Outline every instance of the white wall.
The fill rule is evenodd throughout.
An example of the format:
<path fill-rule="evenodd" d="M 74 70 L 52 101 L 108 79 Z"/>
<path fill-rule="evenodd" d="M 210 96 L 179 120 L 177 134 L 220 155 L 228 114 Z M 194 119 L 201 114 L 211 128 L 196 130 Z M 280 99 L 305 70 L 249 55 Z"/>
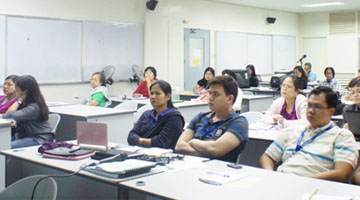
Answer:
<path fill-rule="evenodd" d="M 160 0 L 154 12 L 145 9 L 145 4 L 146 0 L 45 0 L 0 0 L 0 14 L 18 15 L 53 18 L 76 20 L 144 24 L 144 65 L 154 65 L 158 70 L 158 78 L 167 80 L 172 84 L 173 88 L 179 89 L 183 89 L 184 51 L 184 46 L 183 32 L 184 28 L 199 28 L 206 29 L 211 31 L 211 65 L 215 67 L 215 45 L 214 34 L 216 30 L 266 34 L 299 36 L 299 22 L 298 15 L 293 13 L 272 10 L 255 8 L 198 0 Z M 89 90 L 87 84 L 42 86 L 44 96 L 50 101 L 68 101 L 75 96 L 81 96 L 79 93 L 86 95 Z M 124 94 L 130 95 L 132 91 L 132 87 L 127 83 L 118 83 L 110 87 L 121 95 Z M 277 17 L 276 23 L 271 25 L 266 24 L 266 17 Z"/>
<path fill-rule="evenodd" d="M 355 74 L 358 68 L 358 62 L 359 56 L 358 49 L 359 47 L 358 38 L 357 34 L 336 35 L 329 35 L 329 13 L 307 13 L 305 14 L 300 14 L 300 20 L 301 44 L 300 51 L 308 56 L 303 62 L 311 62 L 313 66 L 313 70 L 316 72 L 318 79 L 323 80 L 325 79 L 323 72 L 324 68 L 328 66 L 333 66 L 335 69 L 337 78 L 347 78 Z"/>
<path fill-rule="evenodd" d="M 216 68 L 215 63 L 216 56 L 215 53 L 215 30 L 265 34 L 299 36 L 298 21 L 298 15 L 292 13 L 233 5 L 208 1 L 183 0 L 179 1 L 169 0 L 161 0 L 155 10 L 146 12 L 145 27 L 145 54 L 144 63 L 147 65 L 152 65 L 156 66 L 159 72 L 159 77 L 170 81 L 173 87 L 178 88 L 183 88 L 184 64 L 184 28 L 197 28 L 211 30 L 211 38 L 210 51 L 211 51 L 210 64 Z M 266 24 L 266 17 L 277 17 L 276 23 L 271 25 Z"/>

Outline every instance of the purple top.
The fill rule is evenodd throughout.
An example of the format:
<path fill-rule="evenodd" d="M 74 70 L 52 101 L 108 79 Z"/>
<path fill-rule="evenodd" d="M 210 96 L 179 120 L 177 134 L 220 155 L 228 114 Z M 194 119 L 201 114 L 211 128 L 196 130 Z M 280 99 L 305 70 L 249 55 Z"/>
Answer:
<path fill-rule="evenodd" d="M 8 102 L 4 104 L 3 103 L 5 100 L 7 96 L 5 95 L 0 95 L 0 114 L 6 113 L 8 109 L 16 100 L 15 98 L 14 98 Z"/>
<path fill-rule="evenodd" d="M 294 103 L 294 105 L 291 113 L 289 114 L 287 113 L 286 106 L 286 101 L 285 101 L 282 107 L 280 114 L 282 116 L 287 120 L 297 120 L 295 105 Z"/>

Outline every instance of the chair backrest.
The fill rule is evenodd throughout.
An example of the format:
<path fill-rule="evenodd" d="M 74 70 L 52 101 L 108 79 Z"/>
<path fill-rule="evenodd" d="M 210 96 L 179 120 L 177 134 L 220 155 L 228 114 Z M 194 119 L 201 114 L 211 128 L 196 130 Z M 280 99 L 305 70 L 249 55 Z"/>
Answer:
<path fill-rule="evenodd" d="M 39 179 L 44 177 L 44 175 L 36 175 L 34 176 L 29 176 L 17 181 L 6 188 L 2 191 L 0 193 L 0 199 L 31 199 L 32 193 L 35 185 Z M 57 195 L 57 185 L 55 181 L 52 177 L 42 179 L 37 186 L 34 194 L 34 198 L 35 200 L 46 199 L 51 200 L 55 200 Z"/>
<path fill-rule="evenodd" d="M 250 112 L 246 112 L 239 114 L 242 116 L 246 117 L 248 121 L 249 125 L 251 123 L 255 123 L 260 120 L 262 119 L 263 115 L 261 112 L 255 111 L 248 111 Z"/>
<path fill-rule="evenodd" d="M 129 101 L 124 101 L 118 105 L 114 107 L 115 109 L 130 110 L 137 110 L 137 105 L 136 101 L 128 100 Z"/>
<path fill-rule="evenodd" d="M 61 117 L 59 114 L 49 114 L 49 120 L 48 120 L 52 129 L 52 133 L 54 133 L 55 135 L 57 127 L 60 121 Z"/>
<path fill-rule="evenodd" d="M 152 105 L 150 104 L 145 104 L 145 105 L 141 107 L 137 110 L 138 111 L 134 113 L 134 122 L 136 122 L 140 117 L 144 111 L 153 109 Z"/>

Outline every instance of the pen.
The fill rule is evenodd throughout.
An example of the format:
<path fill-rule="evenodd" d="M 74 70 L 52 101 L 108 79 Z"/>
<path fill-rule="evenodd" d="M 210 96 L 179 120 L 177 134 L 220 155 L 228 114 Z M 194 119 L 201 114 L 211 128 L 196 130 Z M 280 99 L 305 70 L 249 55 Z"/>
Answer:
<path fill-rule="evenodd" d="M 309 197 L 309 200 L 311 200 L 313 197 L 318 191 L 317 187 L 311 194 Z"/>
<path fill-rule="evenodd" d="M 215 172 L 208 171 L 208 172 L 206 173 L 211 174 L 217 175 L 225 177 L 231 177 L 229 175 L 225 174 L 223 174 Z"/>

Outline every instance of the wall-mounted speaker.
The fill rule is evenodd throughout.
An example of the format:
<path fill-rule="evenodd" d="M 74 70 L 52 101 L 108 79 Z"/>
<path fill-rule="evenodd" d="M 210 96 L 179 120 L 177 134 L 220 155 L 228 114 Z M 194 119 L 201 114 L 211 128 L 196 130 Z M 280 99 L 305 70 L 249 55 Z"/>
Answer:
<path fill-rule="evenodd" d="M 274 24 L 276 20 L 276 18 L 272 17 L 267 17 L 266 20 L 269 24 Z"/>
<path fill-rule="evenodd" d="M 150 0 L 146 2 L 146 7 L 150 10 L 152 11 L 155 10 L 156 6 L 157 6 L 158 2 L 157 0 Z"/>

